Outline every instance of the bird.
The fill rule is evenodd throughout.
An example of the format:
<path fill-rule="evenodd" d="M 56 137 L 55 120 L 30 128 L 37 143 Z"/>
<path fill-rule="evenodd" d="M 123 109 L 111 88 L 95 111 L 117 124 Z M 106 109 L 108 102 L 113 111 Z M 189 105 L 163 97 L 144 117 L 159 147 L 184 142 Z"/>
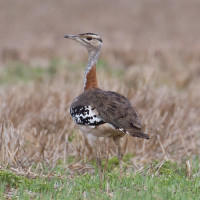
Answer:
<path fill-rule="evenodd" d="M 127 98 L 120 94 L 112 91 L 105 91 L 99 88 L 97 80 L 96 71 L 96 66 L 103 42 L 101 37 L 99 35 L 92 33 L 84 33 L 75 35 L 69 34 L 64 35 L 64 39 L 65 38 L 71 39 L 79 43 L 87 49 L 88 53 L 88 60 L 85 72 L 83 88 L 83 92 L 78 96 L 74 99 L 70 107 L 70 113 L 74 121 L 78 126 L 81 131 L 88 139 L 92 144 L 93 149 L 95 153 L 98 170 L 100 178 L 101 179 L 102 175 L 102 171 L 101 158 L 98 151 L 99 147 L 97 142 L 99 137 L 113 138 L 113 140 L 117 147 L 117 153 L 119 164 L 120 176 L 124 175 L 123 174 L 122 167 L 123 158 L 123 154 L 120 141 L 123 136 L 126 135 L 147 139 L 149 139 L 148 135 L 142 132 L 142 125 L 137 113 Z"/>

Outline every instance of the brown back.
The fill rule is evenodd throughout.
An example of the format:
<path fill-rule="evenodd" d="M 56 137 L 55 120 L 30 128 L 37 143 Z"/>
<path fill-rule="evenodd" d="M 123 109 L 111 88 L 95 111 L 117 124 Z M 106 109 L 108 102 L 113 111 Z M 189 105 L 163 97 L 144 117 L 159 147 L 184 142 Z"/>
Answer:
<path fill-rule="evenodd" d="M 73 108 L 81 105 L 84 106 L 90 105 L 91 107 L 97 111 L 98 115 L 104 122 L 112 124 L 115 128 L 120 129 L 133 129 L 137 131 L 141 130 L 142 126 L 137 114 L 133 107 L 131 105 L 128 99 L 127 99 L 123 96 L 117 93 L 109 91 L 105 91 L 95 88 L 97 89 L 86 90 L 75 99 L 77 100 L 73 102 L 71 106 Z"/>

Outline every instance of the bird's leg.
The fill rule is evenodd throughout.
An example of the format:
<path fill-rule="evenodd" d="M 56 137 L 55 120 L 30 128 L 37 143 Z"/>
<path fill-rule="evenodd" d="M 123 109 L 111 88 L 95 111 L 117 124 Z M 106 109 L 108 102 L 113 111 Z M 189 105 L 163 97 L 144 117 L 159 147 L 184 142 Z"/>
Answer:
<path fill-rule="evenodd" d="M 120 138 L 121 137 L 117 137 L 113 138 L 113 139 L 118 148 L 118 155 L 119 163 L 120 175 L 120 179 L 123 175 L 123 173 L 122 169 L 123 165 L 122 167 L 123 162 L 122 164 L 123 159 L 123 155 L 121 147 Z"/>
<path fill-rule="evenodd" d="M 103 172 L 104 170 L 104 174 L 107 170 L 108 168 L 108 163 L 109 155 L 108 148 L 107 146 L 106 154 L 106 158 L 104 168 Z"/>
<path fill-rule="evenodd" d="M 102 180 L 102 167 L 101 158 L 100 157 L 96 157 L 96 160 L 99 174 L 100 180 Z"/>
<path fill-rule="evenodd" d="M 97 143 L 97 144 L 95 148 L 96 148 L 96 158 L 97 166 L 99 174 L 100 180 L 102 180 L 102 165 L 100 153 L 99 143 L 99 139 Z"/>
<path fill-rule="evenodd" d="M 102 179 L 102 167 L 100 153 L 100 148 L 99 141 L 98 137 L 91 135 L 93 134 L 90 134 L 86 135 L 86 136 L 88 140 L 89 146 L 91 146 L 93 151 L 93 156 L 95 156 L 96 161 L 99 174 L 100 180 Z"/>

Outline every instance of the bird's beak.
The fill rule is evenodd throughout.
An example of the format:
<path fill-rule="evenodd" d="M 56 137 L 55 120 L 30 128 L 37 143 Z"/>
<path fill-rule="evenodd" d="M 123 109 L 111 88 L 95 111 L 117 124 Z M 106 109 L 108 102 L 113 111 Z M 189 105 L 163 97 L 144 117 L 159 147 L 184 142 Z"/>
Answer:
<path fill-rule="evenodd" d="M 67 38 L 76 40 L 77 38 L 77 36 L 75 35 L 68 34 L 64 35 L 64 38 Z"/>
<path fill-rule="evenodd" d="M 74 35 L 68 34 L 63 36 L 65 37 L 63 38 L 68 38 L 73 40 L 81 44 L 81 45 L 85 46 L 85 41 L 81 39 L 80 35 Z"/>

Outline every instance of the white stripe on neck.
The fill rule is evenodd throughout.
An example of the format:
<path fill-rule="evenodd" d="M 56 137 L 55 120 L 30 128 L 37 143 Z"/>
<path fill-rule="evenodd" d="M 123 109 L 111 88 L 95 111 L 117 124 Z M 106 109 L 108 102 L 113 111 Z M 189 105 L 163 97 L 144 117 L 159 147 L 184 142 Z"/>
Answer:
<path fill-rule="evenodd" d="M 88 61 L 85 72 L 84 81 L 83 91 L 84 91 L 86 86 L 87 80 L 87 75 L 90 71 L 94 65 L 96 65 L 100 52 L 100 50 L 98 51 L 93 51 L 89 52 L 89 56 Z"/>

